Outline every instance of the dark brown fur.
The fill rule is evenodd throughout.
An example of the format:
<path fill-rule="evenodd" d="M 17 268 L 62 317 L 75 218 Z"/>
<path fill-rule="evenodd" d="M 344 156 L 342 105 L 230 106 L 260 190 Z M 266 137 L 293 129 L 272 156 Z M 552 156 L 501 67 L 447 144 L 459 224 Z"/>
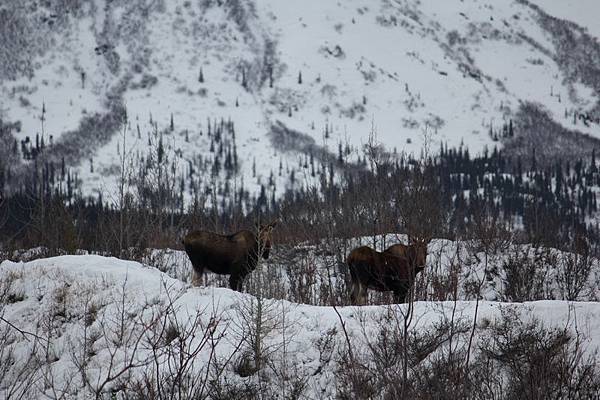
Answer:
<path fill-rule="evenodd" d="M 406 246 L 401 244 L 392 246 L 383 252 L 379 252 L 367 246 L 363 246 L 353 250 L 346 259 L 349 267 L 352 281 L 351 300 L 353 304 L 359 304 L 366 300 L 367 289 L 382 291 L 393 291 L 396 302 L 405 302 L 408 291 L 412 285 L 417 274 L 423 270 L 426 262 L 427 246 L 426 242 L 419 242 Z"/>
<path fill-rule="evenodd" d="M 393 255 L 398 257 L 402 257 L 406 258 L 407 256 L 407 252 L 410 246 L 400 243 L 399 244 L 393 245 L 388 248 L 384 251 L 384 253 Z"/>
<path fill-rule="evenodd" d="M 400 243 L 391 246 L 384 251 L 385 253 L 394 255 L 400 257 L 409 257 L 407 252 L 410 246 L 413 245 L 420 249 L 425 251 L 425 253 L 420 253 L 425 255 L 426 258 L 427 245 L 430 240 L 429 238 L 425 239 L 421 239 L 409 236 L 409 245 L 407 245 Z M 423 260 L 423 265 L 425 262 Z"/>
<path fill-rule="evenodd" d="M 203 231 L 194 231 L 187 234 L 183 240 L 185 250 L 193 265 L 193 284 L 197 286 L 205 268 L 217 274 L 230 274 L 230 287 L 235 290 L 241 291 L 243 279 L 255 269 L 258 261 L 258 254 L 262 253 L 264 260 L 269 257 L 271 245 L 271 234 L 276 221 L 266 225 L 260 227 L 258 235 L 248 230 L 243 230 L 231 235 L 221 235 L 213 232 Z"/>

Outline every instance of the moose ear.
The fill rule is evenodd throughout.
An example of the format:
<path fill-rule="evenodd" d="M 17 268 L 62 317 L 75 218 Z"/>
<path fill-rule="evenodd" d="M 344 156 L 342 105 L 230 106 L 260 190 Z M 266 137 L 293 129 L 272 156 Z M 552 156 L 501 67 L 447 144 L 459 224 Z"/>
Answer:
<path fill-rule="evenodd" d="M 269 223 L 268 227 L 269 225 L 272 229 L 273 228 L 278 224 L 279 220 L 277 219 L 274 220 L 270 223 Z"/>

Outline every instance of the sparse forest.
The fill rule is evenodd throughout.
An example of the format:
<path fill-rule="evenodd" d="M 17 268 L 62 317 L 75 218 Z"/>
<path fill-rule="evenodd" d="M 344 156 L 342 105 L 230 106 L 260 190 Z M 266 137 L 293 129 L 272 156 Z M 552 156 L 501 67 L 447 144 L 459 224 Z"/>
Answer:
<path fill-rule="evenodd" d="M 162 135 L 156 131 L 147 139 L 154 150 L 148 157 L 135 157 L 124 150 L 119 168 L 119 194 L 100 193 L 97 197 L 81 196 L 80 179 L 63 163 L 46 159 L 44 139 L 13 144 L 13 155 L 30 161 L 31 169 L 14 177 L 11 164 L 0 160 L 1 225 L 0 230 L 4 251 L 42 246 L 53 252 L 74 248 L 117 255 L 130 248 L 177 247 L 181 236 L 193 227 L 228 232 L 251 226 L 257 221 L 278 217 L 284 221 L 278 233 L 279 242 L 288 244 L 322 240 L 326 236 L 347 238 L 397 232 L 417 234 L 424 229 L 438 238 L 461 239 L 472 237 L 472 228 L 482 211 L 517 232 L 520 242 L 571 250 L 598 243 L 596 190 L 600 185 L 600 172 L 594 148 L 590 157 L 538 161 L 535 148 L 528 157 L 507 155 L 497 148 L 472 157 L 467 148 L 447 148 L 443 144 L 436 154 L 418 159 L 385 151 L 381 145 L 366 145 L 357 161 L 346 161 L 350 153 L 340 144 L 337 157 L 324 153 L 314 158 L 312 150 L 300 164 L 289 171 L 287 189 L 283 196 L 275 197 L 274 182 L 267 182 L 253 195 L 236 178 L 239 168 L 233 124 L 222 121 L 207 125 L 214 157 L 191 160 L 184 176 L 175 174 L 176 153 L 167 152 Z M 301 175 L 310 176 L 314 185 L 302 180 Z"/>

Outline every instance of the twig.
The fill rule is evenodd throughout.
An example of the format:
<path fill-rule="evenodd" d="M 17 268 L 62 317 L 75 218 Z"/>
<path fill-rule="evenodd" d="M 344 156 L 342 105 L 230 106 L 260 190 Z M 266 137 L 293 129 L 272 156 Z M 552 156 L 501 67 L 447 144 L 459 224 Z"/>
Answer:
<path fill-rule="evenodd" d="M 6 319 L 4 317 L 0 316 L 0 321 L 4 322 L 5 323 L 9 326 L 14 329 L 22 335 L 25 340 L 30 341 L 27 336 L 30 336 L 35 338 L 35 339 L 44 341 L 48 343 L 49 343 L 48 339 L 42 337 L 36 334 L 19 328 L 15 325 Z"/>

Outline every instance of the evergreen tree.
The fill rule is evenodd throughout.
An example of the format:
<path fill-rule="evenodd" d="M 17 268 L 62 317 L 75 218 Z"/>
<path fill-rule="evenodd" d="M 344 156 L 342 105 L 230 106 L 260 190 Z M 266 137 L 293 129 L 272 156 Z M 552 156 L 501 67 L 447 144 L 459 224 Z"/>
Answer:
<path fill-rule="evenodd" d="M 162 134 L 159 138 L 159 141 L 157 151 L 157 159 L 159 164 L 162 164 L 164 156 L 164 150 L 162 138 Z"/>

